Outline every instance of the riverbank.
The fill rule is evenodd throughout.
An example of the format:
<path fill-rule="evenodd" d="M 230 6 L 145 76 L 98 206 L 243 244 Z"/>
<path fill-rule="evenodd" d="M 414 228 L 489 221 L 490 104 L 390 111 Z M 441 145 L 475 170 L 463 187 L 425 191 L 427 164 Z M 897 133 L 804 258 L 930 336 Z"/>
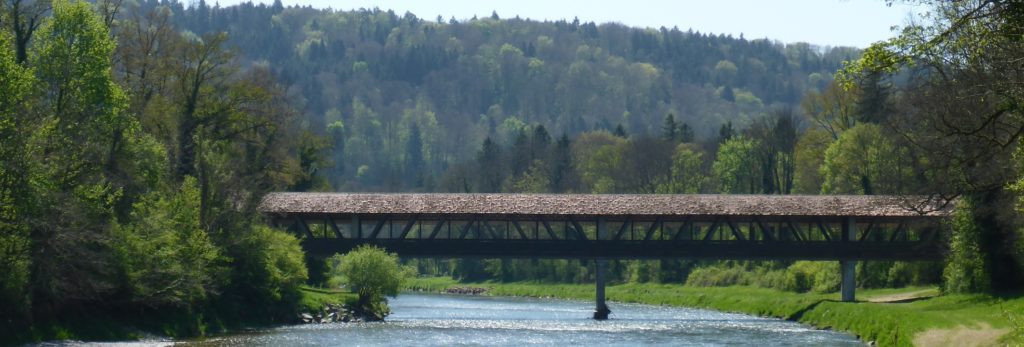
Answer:
<path fill-rule="evenodd" d="M 275 317 L 258 316 L 237 307 L 223 307 L 211 306 L 199 311 L 190 311 L 166 309 L 147 312 L 108 312 L 100 310 L 69 311 L 54 321 L 15 331 L 8 331 L 7 327 L 0 327 L 0 346 L 16 345 L 46 341 L 135 341 L 139 340 L 170 341 L 174 339 L 199 337 L 250 329 L 298 322 L 302 313 L 324 312 L 333 307 L 339 307 L 356 301 L 356 295 L 347 291 L 330 290 L 307 287 L 301 287 L 299 291 L 300 296 L 294 307 L 294 313 Z"/>
<path fill-rule="evenodd" d="M 1014 339 L 1010 319 L 1016 319 L 1024 310 L 1024 296 L 961 295 L 939 296 L 934 288 L 913 288 L 858 291 L 858 303 L 840 303 L 838 294 L 795 293 L 762 288 L 744 287 L 725 287 L 703 288 L 686 287 L 675 284 L 629 284 L 608 285 L 605 295 L 609 301 L 701 308 L 779 318 L 795 321 L 821 328 L 845 331 L 858 336 L 863 341 L 873 341 L 882 346 L 930 345 L 934 342 L 966 341 L 975 345 L 1008 344 L 1024 343 L 1019 335 Z M 442 292 L 451 287 L 473 287 L 486 289 L 487 295 L 545 297 L 586 300 L 593 300 L 594 288 L 592 284 L 509 283 L 460 283 L 451 278 L 414 278 L 406 283 L 406 290 Z M 615 306 L 611 305 L 614 317 Z"/>

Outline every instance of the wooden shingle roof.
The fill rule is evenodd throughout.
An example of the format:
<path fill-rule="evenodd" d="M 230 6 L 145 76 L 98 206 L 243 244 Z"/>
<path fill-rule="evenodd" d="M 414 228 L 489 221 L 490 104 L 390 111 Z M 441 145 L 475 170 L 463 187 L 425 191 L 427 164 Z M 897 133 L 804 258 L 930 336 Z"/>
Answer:
<path fill-rule="evenodd" d="M 940 217 L 950 215 L 953 206 L 945 200 L 914 196 L 747 195 L 633 195 L 577 194 L 403 194 L 367 193 L 293 193 L 277 192 L 266 195 L 260 205 L 259 210 L 264 213 L 275 214 L 305 213 L 340 214 L 479 214 L 502 215 L 584 215 L 627 216 L 631 215 L 662 216 L 710 216 L 715 215 L 738 216 L 744 215 L 779 216 L 915 217 L 922 216 Z"/>

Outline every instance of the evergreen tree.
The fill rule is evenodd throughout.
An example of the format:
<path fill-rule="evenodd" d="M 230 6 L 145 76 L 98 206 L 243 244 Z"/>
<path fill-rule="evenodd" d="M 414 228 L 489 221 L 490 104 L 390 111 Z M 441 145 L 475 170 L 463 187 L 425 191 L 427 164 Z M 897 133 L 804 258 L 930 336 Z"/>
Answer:
<path fill-rule="evenodd" d="M 731 121 L 727 121 L 726 123 L 721 126 L 719 130 L 718 143 L 721 144 L 733 138 L 736 134 L 735 130 Z"/>
<path fill-rule="evenodd" d="M 724 86 L 720 97 L 724 100 L 730 102 L 734 102 L 736 101 L 734 92 L 732 88 L 728 86 Z"/>
<path fill-rule="evenodd" d="M 420 128 L 417 124 L 412 124 L 409 131 L 409 135 L 405 145 L 404 170 L 406 178 L 406 182 L 412 186 L 418 187 L 423 185 L 425 164 L 423 156 L 423 147 Z"/>
<path fill-rule="evenodd" d="M 480 192 L 490 193 L 499 192 L 505 176 L 502 157 L 500 148 L 488 136 L 482 144 L 480 151 L 477 152 L 476 160 L 479 172 L 477 188 Z"/>
<path fill-rule="evenodd" d="M 622 138 L 628 138 L 628 135 L 625 130 L 621 123 L 620 123 L 616 125 L 616 126 L 613 133 L 615 136 Z"/>
<path fill-rule="evenodd" d="M 678 126 L 676 122 L 674 114 L 668 113 L 664 119 L 663 124 L 661 128 L 662 132 L 661 134 L 661 138 L 666 141 L 673 142 L 677 141 L 678 137 Z"/>
<path fill-rule="evenodd" d="M 695 139 L 694 130 L 685 122 L 680 125 L 679 134 L 680 138 L 680 142 L 685 143 L 693 143 Z"/>
<path fill-rule="evenodd" d="M 571 152 L 571 142 L 567 134 L 563 133 L 556 143 L 552 156 L 551 163 L 551 177 L 550 182 L 552 186 L 552 192 L 557 193 L 563 193 L 569 190 L 571 176 L 573 172 Z"/>

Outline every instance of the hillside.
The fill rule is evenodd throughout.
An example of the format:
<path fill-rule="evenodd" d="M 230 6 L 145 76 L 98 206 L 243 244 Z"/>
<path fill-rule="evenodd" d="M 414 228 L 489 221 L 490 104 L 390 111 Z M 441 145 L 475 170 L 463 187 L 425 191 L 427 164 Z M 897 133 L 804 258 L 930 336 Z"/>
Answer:
<path fill-rule="evenodd" d="M 730 120 L 743 128 L 755 118 L 780 105 L 797 106 L 808 90 L 824 90 L 844 60 L 856 58 L 859 52 L 851 48 L 828 48 L 731 37 L 674 28 L 631 28 L 619 24 L 572 21 L 541 22 L 519 18 L 427 19 L 377 9 L 350 11 L 245 4 L 222 8 L 200 2 L 192 6 L 174 2 L 161 4 L 172 10 L 171 18 L 177 29 L 201 35 L 211 32 L 228 32 L 229 41 L 249 63 L 268 66 L 287 88 L 289 100 L 306 114 L 306 127 L 322 134 L 329 125 L 348 134 L 349 151 L 363 152 L 342 157 L 349 169 L 339 174 L 355 178 L 359 166 L 379 167 L 378 158 L 400 161 L 414 124 L 423 135 L 425 165 L 435 177 L 452 164 L 472 160 L 486 136 L 503 145 L 512 144 L 516 131 L 526 125 L 542 124 L 554 136 L 602 129 L 611 131 L 621 124 L 626 133 L 659 135 L 663 118 L 669 113 L 693 129 L 698 141 L 715 139 L 720 126 Z M 161 5 L 155 0 L 143 2 L 137 12 L 144 13 Z M 366 141 L 352 141 L 351 136 L 365 137 Z"/>

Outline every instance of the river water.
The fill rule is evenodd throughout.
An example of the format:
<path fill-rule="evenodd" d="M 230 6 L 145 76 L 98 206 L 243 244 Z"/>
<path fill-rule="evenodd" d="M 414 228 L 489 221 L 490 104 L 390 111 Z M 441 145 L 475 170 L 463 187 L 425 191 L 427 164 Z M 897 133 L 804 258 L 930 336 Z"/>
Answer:
<path fill-rule="evenodd" d="M 816 330 L 794 322 L 704 310 L 615 303 L 610 304 L 613 313 L 608 321 L 595 321 L 590 319 L 593 303 L 580 301 L 520 298 L 417 294 L 403 294 L 389 302 L 393 312 L 384 323 L 343 323 L 298 325 L 187 342 L 191 346 L 371 346 L 382 345 L 405 346 L 522 346 L 526 345 L 595 346 L 617 345 L 704 346 L 864 346 L 852 336 L 836 332 Z"/>

